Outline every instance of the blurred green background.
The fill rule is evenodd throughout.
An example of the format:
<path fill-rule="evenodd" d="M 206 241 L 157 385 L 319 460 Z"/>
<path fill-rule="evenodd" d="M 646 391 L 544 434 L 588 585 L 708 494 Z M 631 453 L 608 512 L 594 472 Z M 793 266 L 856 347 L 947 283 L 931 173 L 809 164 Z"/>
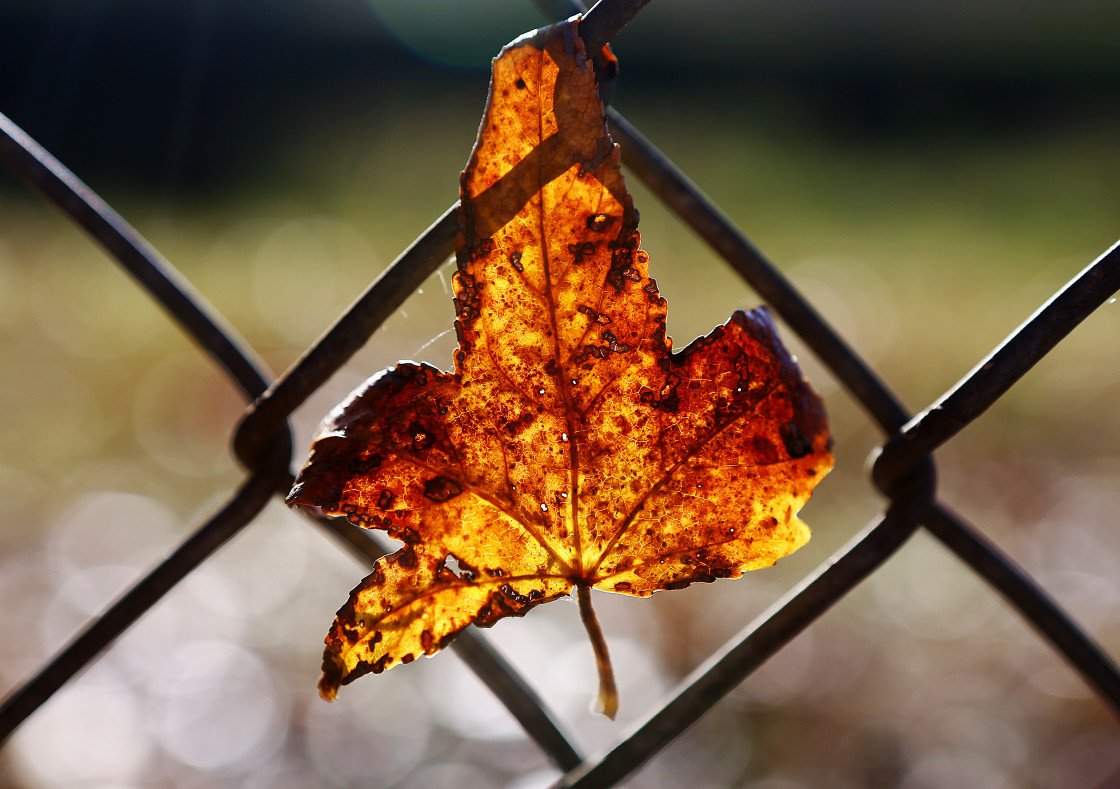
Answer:
<path fill-rule="evenodd" d="M 1120 6 L 1105 2 L 655 1 L 615 41 L 623 72 L 613 102 L 744 229 L 916 412 L 930 403 L 1056 290 L 1120 236 Z M 488 61 L 507 40 L 545 21 L 528 0 L 160 0 L 9 0 L 0 7 L 0 107 L 126 216 L 213 302 L 276 370 L 285 369 L 374 276 L 453 201 L 485 100 Z M 360 681 L 328 707 L 314 696 L 322 636 L 362 570 L 279 502 L 163 601 L 103 659 L 38 712 L 0 754 L 2 786 L 545 787 L 557 773 L 451 654 Z M 78 628 L 203 519 L 241 479 L 226 444 L 242 406 L 234 392 L 149 301 L 76 229 L 5 173 L 0 176 L 0 690 L 14 688 Z M 631 787 L 1104 787 L 1120 784 L 1120 731 L 1114 718 L 1027 626 L 931 538 L 922 534 L 634 778 Z M 1016 557 L 1113 653 L 1120 652 L 1120 456 L 1120 306 L 1107 303 L 981 419 L 940 451 L 942 496 Z M 814 541 L 770 570 L 639 601 L 606 594 L 597 603 L 621 678 L 623 705 L 617 724 L 590 714 L 595 665 L 573 607 L 557 603 L 489 631 L 589 753 L 610 743 L 682 677 L 848 539 L 881 509 L 862 471 L 878 432 L 816 361 L 801 351 L 801 363 L 826 398 L 837 438 L 838 466 L 804 512 Z M 632 178 L 652 271 L 670 305 L 669 329 L 678 347 L 759 299 Z M 405 357 L 448 367 L 454 342 L 447 264 L 296 417 L 298 463 L 321 416 L 363 378 Z"/>

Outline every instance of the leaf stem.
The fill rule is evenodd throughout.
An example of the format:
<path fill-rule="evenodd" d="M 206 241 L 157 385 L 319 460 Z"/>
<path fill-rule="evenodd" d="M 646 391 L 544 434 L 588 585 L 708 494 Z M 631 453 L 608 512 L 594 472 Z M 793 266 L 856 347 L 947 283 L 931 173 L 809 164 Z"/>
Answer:
<path fill-rule="evenodd" d="M 599 694 L 595 710 L 614 721 L 619 705 L 619 698 L 606 641 L 591 603 L 590 586 L 578 584 L 578 599 L 581 618 L 588 634 L 595 654 L 600 681 Z"/>

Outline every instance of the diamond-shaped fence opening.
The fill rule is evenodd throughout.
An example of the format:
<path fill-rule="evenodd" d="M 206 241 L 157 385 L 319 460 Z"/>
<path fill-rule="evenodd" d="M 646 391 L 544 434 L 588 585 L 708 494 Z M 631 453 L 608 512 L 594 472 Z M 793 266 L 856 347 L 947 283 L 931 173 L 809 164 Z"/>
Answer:
<path fill-rule="evenodd" d="M 259 666 L 263 653 L 284 666 L 284 657 L 265 648 L 260 654 L 219 636 L 221 628 L 167 652 L 158 625 L 138 628 L 136 655 L 151 668 L 124 677 L 125 663 L 81 683 L 81 697 L 60 695 L 58 713 L 103 721 L 74 752 L 96 765 L 98 742 L 117 760 L 142 764 L 150 755 L 141 747 L 112 750 L 111 722 L 125 738 L 145 720 L 159 720 L 155 737 L 184 764 L 219 770 L 235 762 L 258 781 L 303 783 L 312 764 L 326 780 L 339 785 L 485 785 L 497 775 L 525 773 L 521 786 L 611 786 L 628 778 L 719 705 L 746 705 L 759 720 L 751 729 L 693 728 L 713 741 L 723 772 L 695 776 L 665 768 L 648 785 L 727 785 L 744 780 L 755 748 L 797 755 L 844 746 L 853 733 L 836 730 L 828 743 L 807 734 L 802 745 L 773 742 L 765 727 L 792 676 L 802 672 L 801 686 L 822 698 L 851 679 L 827 670 L 829 649 L 842 671 L 855 671 L 860 663 L 837 653 L 861 647 L 838 639 L 808 664 L 800 635 L 918 535 L 930 536 L 988 586 L 969 586 L 964 611 L 1002 598 L 1076 672 L 1105 709 L 1120 713 L 1120 674 L 1106 651 L 1051 598 L 1042 584 L 939 496 L 933 452 L 968 426 L 1120 287 L 1120 246 L 1113 246 L 1076 275 L 960 381 L 915 417 L 906 411 L 879 376 L 744 234 L 623 116 L 609 108 L 610 131 L 622 148 L 624 165 L 767 302 L 884 436 L 868 471 L 887 502 L 881 514 L 751 621 L 737 610 L 716 613 L 741 630 L 704 659 L 686 666 L 686 675 L 673 689 L 642 675 L 650 661 L 623 648 L 618 652 L 647 686 L 648 706 L 624 728 L 605 729 L 597 740 L 610 745 L 593 756 L 525 677 L 526 667 L 495 649 L 486 635 L 470 629 L 451 648 L 508 711 L 538 751 L 526 746 L 517 727 L 488 724 L 492 703 L 465 674 L 416 673 L 422 679 L 386 680 L 361 706 L 308 707 L 287 734 L 276 721 L 295 718 Z M 177 595 L 176 585 L 201 574 L 218 549 L 257 520 L 290 487 L 294 446 L 288 418 L 326 383 L 450 256 L 456 226 L 455 205 L 434 221 L 285 373 L 273 379 L 247 345 L 191 285 L 115 212 L 18 127 L 1 118 L 0 160 L 94 238 L 218 365 L 250 406 L 233 430 L 233 447 L 246 472 L 239 486 L 182 542 L 9 695 L 0 710 L 0 740 L 14 733 L 33 714 L 170 593 L 173 605 L 205 607 L 206 583 Z M 891 735 L 893 717 L 918 715 L 897 689 L 898 704 L 859 729 L 861 753 L 878 753 L 877 763 L 863 766 L 865 785 L 888 786 L 908 774 L 918 787 L 954 774 L 963 784 L 1000 773 L 996 766 L 1017 748 L 1013 731 L 991 732 L 991 721 L 968 712 L 977 697 L 990 706 L 1014 701 L 962 674 L 959 716 L 947 718 L 972 745 L 944 771 L 928 753 L 916 768 Z M 1102 723 L 1054 758 L 1083 764 L 1086 786 L 1103 786 L 1120 776 L 1116 728 Z M 590 52 L 604 46 L 645 4 L 639 0 L 602 0 L 580 23 Z M 363 563 L 375 561 L 383 549 L 365 533 L 338 520 L 317 523 Z M 793 764 L 766 786 L 798 786 L 827 778 Z M 753 702 L 738 689 L 773 657 L 778 666 Z M 150 523 L 160 514 L 134 510 L 137 502 L 111 498 L 93 505 Z M 697 743 L 685 738 L 672 760 L 698 770 L 717 756 L 690 753 Z M 490 730 L 482 744 L 466 748 L 447 733 L 457 726 Z M 258 592 L 282 581 L 282 568 L 265 567 L 243 587 Z M 146 713 L 116 691 L 146 682 Z M 279 743 L 299 730 L 301 767 Z M 458 706 L 462 715 L 429 726 L 434 710 Z M 930 670 L 921 654 L 914 656 L 913 683 L 921 683 Z M 424 767 L 418 760 L 444 746 L 446 763 Z M 545 644 L 556 638 L 544 623 L 531 632 Z M 1100 605 L 1115 604 L 1115 588 L 1099 591 Z M 218 695 L 209 676 L 233 677 Z M 206 735 L 208 714 L 227 716 Z M 877 624 L 877 638 L 891 639 L 890 624 Z M 787 721 L 775 729 L 788 738 L 797 725 Z M 903 586 L 913 580 L 902 573 L 891 580 Z M 277 620 L 290 602 L 268 611 Z M 898 614 L 916 628 L 914 611 Z M 695 652 L 679 642 L 666 651 Z M 1020 656 L 1002 656 L 1012 666 Z"/>

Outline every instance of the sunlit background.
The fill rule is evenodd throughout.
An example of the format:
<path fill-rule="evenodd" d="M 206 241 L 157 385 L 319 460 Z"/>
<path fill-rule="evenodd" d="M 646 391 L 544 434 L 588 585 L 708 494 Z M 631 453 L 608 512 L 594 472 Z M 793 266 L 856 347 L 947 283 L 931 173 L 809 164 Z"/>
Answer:
<path fill-rule="evenodd" d="M 716 200 L 916 411 L 937 397 L 1050 295 L 1120 236 L 1120 7 L 1099 0 L 884 3 L 867 0 L 654 1 L 615 42 L 623 66 L 614 104 Z M 507 40 L 545 21 L 529 0 L 159 0 L 9 0 L 0 7 L 0 107 L 134 223 L 230 320 L 276 371 L 285 369 L 373 277 L 453 201 L 486 95 L 488 61 Z M 164 599 L 96 663 L 31 717 L 0 753 L 0 785 L 19 787 L 545 787 L 559 774 L 452 653 L 349 685 L 332 706 L 315 695 L 323 634 L 363 570 L 323 534 L 277 502 Z M 0 691 L 11 690 L 209 514 L 242 478 L 227 443 L 243 405 L 229 384 L 83 234 L 5 173 L 0 177 Z M 1075 674 L 974 576 L 923 533 L 628 782 L 631 787 L 766 788 L 1112 787 L 1120 783 L 1120 726 Z M 980 420 L 939 452 L 942 496 L 1016 557 L 1111 652 L 1120 654 L 1120 416 L 1120 305 L 1107 303 Z M 804 513 L 814 540 L 774 568 L 641 601 L 602 593 L 595 599 L 619 673 L 623 706 L 615 724 L 590 713 L 595 664 L 574 606 L 560 601 L 486 633 L 539 691 L 586 754 L 602 749 L 650 710 L 677 682 L 874 517 L 883 505 L 863 477 L 863 460 L 880 438 L 865 415 L 804 350 L 801 362 L 829 404 L 839 463 Z M 759 298 L 632 178 L 652 271 L 670 305 L 669 330 L 680 346 Z M 446 264 L 294 418 L 300 457 L 319 418 L 363 378 L 405 357 L 448 367 L 454 338 Z"/>

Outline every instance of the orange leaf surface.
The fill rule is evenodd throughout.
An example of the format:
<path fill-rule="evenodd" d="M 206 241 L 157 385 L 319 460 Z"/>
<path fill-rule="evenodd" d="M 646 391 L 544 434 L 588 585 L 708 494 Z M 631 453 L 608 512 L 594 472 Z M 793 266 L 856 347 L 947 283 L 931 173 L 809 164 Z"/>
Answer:
<path fill-rule="evenodd" d="M 386 531 L 404 546 L 380 561 L 340 610 L 327 638 L 320 692 L 330 700 L 342 684 L 437 651 L 468 624 L 486 625 L 578 590 L 582 613 L 599 661 L 602 708 L 612 716 L 616 704 L 606 647 L 590 605 L 590 588 L 641 596 L 767 567 L 807 542 L 810 530 L 795 516 L 832 463 L 824 407 L 781 345 L 765 308 L 740 313 L 675 355 L 665 332 L 666 305 L 648 271 L 648 255 L 638 247 L 637 216 L 620 174 L 618 150 L 608 136 L 592 67 L 572 22 L 510 44 L 495 61 L 487 113 L 462 181 L 454 303 L 459 344 L 453 374 L 406 361 L 373 377 L 327 417 L 288 499 L 291 504 Z"/>

